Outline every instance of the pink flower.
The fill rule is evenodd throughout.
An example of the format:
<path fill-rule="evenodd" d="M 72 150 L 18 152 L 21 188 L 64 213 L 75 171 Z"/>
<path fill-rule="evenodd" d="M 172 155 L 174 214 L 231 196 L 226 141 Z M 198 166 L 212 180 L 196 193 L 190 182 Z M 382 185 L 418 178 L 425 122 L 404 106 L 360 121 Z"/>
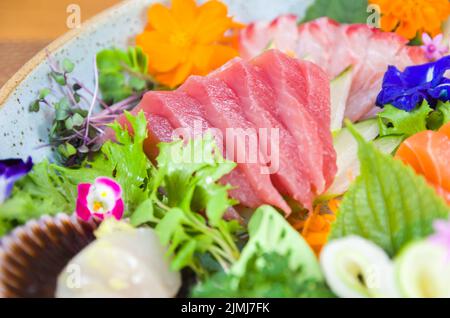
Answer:
<path fill-rule="evenodd" d="M 449 261 L 450 259 L 450 221 L 436 220 L 433 225 L 434 226 L 435 234 L 431 236 L 430 237 L 429 239 L 434 243 L 438 244 L 445 247 L 447 249 L 448 253 Z"/>
<path fill-rule="evenodd" d="M 298 18 L 294 15 L 282 15 L 270 22 L 264 21 L 259 21 L 251 23 L 240 32 L 239 39 L 240 53 L 243 58 L 249 59 L 258 55 L 268 48 L 272 47 L 291 55 L 295 55 L 295 50 L 299 35 L 297 24 Z"/>
<path fill-rule="evenodd" d="M 79 218 L 86 221 L 93 217 L 103 220 L 105 217 L 112 216 L 119 220 L 121 219 L 124 211 L 124 203 L 122 199 L 122 188 L 117 182 L 112 179 L 104 177 L 100 177 L 95 180 L 94 184 L 84 183 L 78 185 L 78 196 L 76 204 L 76 213 Z"/>
<path fill-rule="evenodd" d="M 427 33 L 423 33 L 422 36 L 422 41 L 424 45 L 420 46 L 425 53 L 426 58 L 430 60 L 430 61 L 434 61 L 439 59 L 443 57 L 447 52 L 448 54 L 448 48 L 443 42 L 443 35 L 439 34 L 432 39 Z"/>

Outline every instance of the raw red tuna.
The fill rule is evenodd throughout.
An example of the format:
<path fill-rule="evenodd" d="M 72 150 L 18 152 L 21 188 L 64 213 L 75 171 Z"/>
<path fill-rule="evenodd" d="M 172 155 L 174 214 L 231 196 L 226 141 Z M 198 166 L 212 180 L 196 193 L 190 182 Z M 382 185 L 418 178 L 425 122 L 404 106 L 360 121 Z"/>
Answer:
<path fill-rule="evenodd" d="M 153 91 L 145 94 L 141 102 L 137 108 L 142 109 L 148 114 L 154 117 L 158 116 L 168 121 L 173 128 L 171 132 L 176 128 L 182 128 L 183 131 L 179 131 L 179 135 L 190 138 L 194 138 L 200 136 L 208 130 L 216 139 L 217 144 L 222 152 L 223 146 L 223 140 L 220 130 L 217 134 L 217 129 L 213 129 L 209 122 L 205 118 L 203 111 L 203 107 L 195 100 L 186 94 L 181 92 L 159 92 Z M 237 189 L 230 190 L 230 195 L 248 207 L 256 208 L 265 202 L 252 188 L 242 171 L 242 167 L 239 166 L 221 180 L 223 184 L 228 183 Z M 149 125 L 150 130 L 154 128 Z"/>
<path fill-rule="evenodd" d="M 318 125 L 312 113 L 309 112 L 306 105 L 309 101 L 308 90 L 308 84 L 294 59 L 290 59 L 287 55 L 275 50 L 270 50 L 252 60 L 253 64 L 260 68 L 273 87 L 276 95 L 275 102 L 278 120 L 286 126 L 288 130 L 296 140 L 299 157 L 303 160 L 310 179 L 316 193 L 321 193 L 325 190 L 326 184 L 323 171 L 324 169 L 323 154 L 325 149 L 322 141 L 320 137 L 319 129 L 326 129 L 330 134 L 329 125 L 325 122 Z M 327 94 L 329 85 L 327 82 L 323 92 Z"/>
<path fill-rule="evenodd" d="M 265 79 L 259 70 L 251 64 L 240 59 L 236 59 L 226 64 L 221 71 L 210 75 L 222 79 L 234 92 L 239 99 L 239 103 L 244 113 L 245 117 L 259 129 L 267 132 L 266 136 L 262 133 L 258 135 L 260 142 L 260 146 L 263 152 L 270 154 L 272 166 L 278 161 L 278 169 L 272 178 L 274 185 L 279 189 L 282 194 L 288 195 L 301 203 L 309 210 L 312 206 L 313 195 L 311 191 L 311 186 L 305 165 L 302 165 L 298 155 L 296 142 L 292 136 L 287 130 L 275 117 L 276 111 L 274 106 L 275 94 L 270 84 Z M 278 138 L 279 142 L 272 148 L 270 138 L 271 134 L 276 130 L 278 133 Z"/>
<path fill-rule="evenodd" d="M 331 121 L 330 114 L 330 93 L 329 78 L 323 70 L 313 63 L 305 61 L 290 59 L 291 61 L 295 61 L 303 72 L 304 77 L 306 81 L 308 89 L 308 99 L 305 105 L 307 109 L 316 121 L 318 128 L 319 136 L 322 142 L 323 148 L 323 172 L 326 183 L 326 187 L 330 186 L 334 178 L 337 171 L 336 158 L 336 153 L 333 144 L 332 136 L 330 130 Z"/>
<path fill-rule="evenodd" d="M 259 150 L 257 132 L 254 125 L 249 122 L 245 117 L 236 96 L 233 92 L 222 80 L 215 78 L 208 78 L 197 76 L 192 76 L 178 89 L 196 99 L 204 108 L 204 113 L 208 121 L 211 125 L 220 129 L 225 137 L 225 149 L 228 159 L 235 161 L 242 170 L 254 190 L 263 201 L 273 205 L 281 209 L 288 214 L 290 213 L 290 208 L 272 184 L 267 166 L 261 160 L 265 158 Z"/>

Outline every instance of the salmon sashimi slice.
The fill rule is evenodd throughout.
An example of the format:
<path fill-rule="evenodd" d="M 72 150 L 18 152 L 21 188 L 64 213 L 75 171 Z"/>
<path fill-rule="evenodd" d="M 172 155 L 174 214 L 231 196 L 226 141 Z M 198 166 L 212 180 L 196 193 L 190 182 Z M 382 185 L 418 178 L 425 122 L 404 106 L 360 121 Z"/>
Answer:
<path fill-rule="evenodd" d="M 223 140 L 221 131 L 213 128 L 210 124 L 204 117 L 203 109 L 197 101 L 186 94 L 181 92 L 159 92 L 153 91 L 146 93 L 139 107 L 145 110 L 146 114 L 150 114 L 152 117 L 159 116 L 167 120 L 173 128 L 172 134 L 176 128 L 182 128 L 176 136 L 181 136 L 189 138 L 194 138 L 202 135 L 208 131 L 215 139 L 219 149 L 223 154 Z M 223 184 L 229 183 L 233 188 L 229 195 L 248 207 L 255 208 L 263 204 L 264 200 L 261 200 L 250 185 L 243 172 L 241 167 L 237 167 L 219 181 Z"/>
<path fill-rule="evenodd" d="M 264 130 L 267 132 L 264 137 L 262 133 L 258 135 L 263 153 L 270 154 L 271 161 L 273 168 L 277 170 L 272 178 L 274 184 L 281 193 L 290 196 L 295 200 L 303 205 L 306 209 L 312 209 L 312 205 L 313 195 L 311 190 L 311 186 L 306 168 L 298 156 L 296 143 L 293 137 L 281 123 L 274 116 L 275 111 L 274 106 L 275 95 L 271 86 L 265 80 L 260 73 L 258 69 L 247 62 L 240 59 L 236 59 L 226 64 L 220 72 L 210 75 L 222 79 L 233 91 L 239 99 L 239 103 L 246 118 L 259 130 Z M 278 138 L 277 142 L 273 143 L 276 147 L 272 147 L 271 137 Z M 273 163 L 277 161 L 278 167 Z M 276 136 L 274 136 L 275 130 L 277 131 Z"/>
<path fill-rule="evenodd" d="M 197 76 L 192 76 L 178 89 L 186 93 L 198 101 L 204 108 L 205 118 L 215 127 L 220 129 L 225 137 L 225 152 L 229 160 L 235 161 L 242 170 L 253 189 L 264 202 L 276 206 L 288 214 L 292 211 L 291 210 L 271 181 L 267 165 L 260 160 L 265 157 L 259 152 L 257 133 L 254 125 L 249 122 L 242 113 L 242 110 L 234 93 L 222 80 L 215 78 L 208 78 Z"/>
<path fill-rule="evenodd" d="M 426 178 L 428 182 L 434 186 L 439 194 L 450 204 L 450 170 L 448 167 L 448 158 L 450 158 L 450 123 L 448 123 L 437 132 L 431 131 L 424 131 L 416 134 L 410 137 L 403 142 L 396 153 L 395 157 L 401 160 L 412 167 L 417 173 L 422 175 Z"/>
<path fill-rule="evenodd" d="M 302 75 L 296 74 L 303 79 L 297 79 L 293 82 L 291 73 L 298 73 L 287 60 L 287 56 L 280 52 L 275 50 L 270 50 L 250 61 L 260 69 L 273 88 L 275 93 L 276 117 L 289 131 L 296 141 L 298 153 L 299 157 L 304 160 L 310 180 L 316 194 L 322 193 L 326 189 L 326 184 L 323 172 L 323 146 L 319 134 L 319 128 L 317 123 L 312 114 L 309 113 L 305 106 L 308 102 L 308 91 L 307 82 Z"/>

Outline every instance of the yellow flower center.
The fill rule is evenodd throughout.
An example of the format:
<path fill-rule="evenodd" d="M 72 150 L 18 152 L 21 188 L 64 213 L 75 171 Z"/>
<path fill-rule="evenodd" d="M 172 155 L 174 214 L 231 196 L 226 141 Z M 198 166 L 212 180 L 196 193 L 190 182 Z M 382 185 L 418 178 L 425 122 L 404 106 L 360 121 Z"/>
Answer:
<path fill-rule="evenodd" d="M 187 47 L 191 45 L 192 39 L 186 32 L 175 32 L 170 36 L 169 40 L 171 44 L 178 47 L 183 48 Z"/>
<path fill-rule="evenodd" d="M 98 201 L 95 201 L 93 204 L 93 208 L 94 212 L 98 212 L 101 209 L 103 209 L 103 203 Z"/>

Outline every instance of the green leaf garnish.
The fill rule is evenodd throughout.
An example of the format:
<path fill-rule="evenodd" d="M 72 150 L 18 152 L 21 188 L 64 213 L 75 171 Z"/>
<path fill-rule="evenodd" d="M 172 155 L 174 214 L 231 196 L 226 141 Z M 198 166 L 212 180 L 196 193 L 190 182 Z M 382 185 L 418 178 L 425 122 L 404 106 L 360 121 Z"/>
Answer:
<path fill-rule="evenodd" d="M 428 117 L 433 110 L 425 100 L 422 105 L 410 112 L 399 109 L 391 105 L 385 105 L 382 112 L 378 113 L 378 118 L 380 130 L 380 136 L 396 135 L 401 136 L 408 137 L 414 134 L 427 129 L 427 121 Z"/>
<path fill-rule="evenodd" d="M 225 297 L 332 297 L 333 295 L 326 286 L 316 257 L 308 245 L 298 232 L 294 230 L 284 218 L 273 208 L 269 206 L 262 206 L 256 210 L 249 222 L 248 229 L 250 239 L 242 251 L 239 260 L 233 265 L 228 273 L 218 273 L 196 287 L 193 294 L 197 297 L 212 297 L 216 296 Z"/>
<path fill-rule="evenodd" d="M 386 250 L 389 255 L 393 256 L 407 243 L 416 239 L 424 238 L 433 232 L 432 224 L 435 219 L 448 217 L 449 209 L 444 202 L 427 183 L 423 177 L 416 175 L 414 171 L 400 161 L 381 153 L 370 143 L 365 141 L 349 123 L 349 127 L 357 140 L 359 147 L 358 153 L 361 164 L 361 173 L 344 197 L 338 213 L 336 222 L 332 227 L 330 239 L 338 238 L 350 235 L 358 235 L 372 241 Z"/>
<path fill-rule="evenodd" d="M 228 269 L 238 258 L 239 252 L 234 242 L 234 235 L 240 228 L 239 224 L 235 221 L 228 222 L 223 219 L 224 212 L 236 202 L 228 197 L 229 186 L 220 185 L 216 182 L 235 167 L 235 163 L 224 160 L 217 148 L 214 140 L 210 135 L 203 138 L 192 139 L 186 144 L 181 140 L 170 143 L 160 143 L 160 152 L 157 158 L 158 168 L 154 170 L 149 184 L 150 190 L 150 199 L 143 202 L 131 217 L 132 224 L 136 226 L 146 223 L 154 224 L 163 245 L 169 245 L 168 254 L 173 256 L 171 267 L 176 271 L 188 266 L 202 276 L 203 272 L 199 259 L 196 254 L 209 253 L 224 269 Z M 197 212 L 205 212 L 205 217 Z"/>
<path fill-rule="evenodd" d="M 442 115 L 442 119 L 441 126 L 447 124 L 449 121 L 450 123 L 450 101 L 446 102 L 438 102 L 437 109 L 437 111 L 441 113 Z M 438 128 L 440 128 L 439 126 Z"/>
<path fill-rule="evenodd" d="M 56 72 L 51 72 L 50 75 L 55 81 L 55 82 L 61 86 L 65 86 L 66 84 L 66 80 L 63 74 Z"/>
<path fill-rule="evenodd" d="M 368 17 L 367 8 L 368 4 L 367 0 L 316 0 L 307 10 L 302 22 L 307 22 L 322 17 L 328 17 L 342 23 L 366 23 Z"/>
<path fill-rule="evenodd" d="M 204 282 L 196 286 L 193 291 L 192 296 L 202 298 L 206 297 L 229 298 L 324 298 L 335 297 L 323 281 L 319 281 L 311 278 L 306 277 L 302 267 L 301 266 L 291 269 L 289 265 L 290 254 L 285 255 L 274 252 L 265 252 L 262 247 L 257 253 L 253 254 L 246 264 L 245 269 L 245 275 L 241 277 L 236 276 L 222 272 L 215 274 Z"/>
<path fill-rule="evenodd" d="M 36 100 L 32 102 L 29 107 L 29 111 L 32 112 L 38 112 L 40 109 L 40 104 L 39 100 Z"/>
<path fill-rule="evenodd" d="M 242 252 L 239 260 L 233 267 L 232 272 L 239 276 L 244 275 L 246 264 L 253 254 L 257 253 L 259 248 L 263 248 L 265 252 L 276 252 L 283 255 L 290 253 L 290 265 L 292 269 L 298 268 L 300 265 L 307 276 L 318 280 L 324 280 L 320 268 L 315 255 L 307 243 L 295 229 L 271 206 L 260 206 L 254 213 L 248 225 L 248 230 L 250 239 Z"/>
<path fill-rule="evenodd" d="M 147 73 L 148 64 L 147 57 L 139 47 L 130 47 L 127 52 L 119 49 L 106 49 L 98 52 L 96 58 L 99 75 L 99 84 L 103 99 L 109 104 L 118 102 L 130 96 L 134 93 L 139 93 L 145 91 L 153 86 L 153 82 Z"/>
<path fill-rule="evenodd" d="M 39 99 L 43 99 L 49 95 L 50 93 L 50 89 L 46 88 L 42 89 L 39 92 Z"/>
<path fill-rule="evenodd" d="M 62 66 L 64 71 L 67 73 L 71 73 L 74 69 L 75 66 L 74 63 L 69 60 L 70 59 L 65 58 L 62 62 Z"/>

